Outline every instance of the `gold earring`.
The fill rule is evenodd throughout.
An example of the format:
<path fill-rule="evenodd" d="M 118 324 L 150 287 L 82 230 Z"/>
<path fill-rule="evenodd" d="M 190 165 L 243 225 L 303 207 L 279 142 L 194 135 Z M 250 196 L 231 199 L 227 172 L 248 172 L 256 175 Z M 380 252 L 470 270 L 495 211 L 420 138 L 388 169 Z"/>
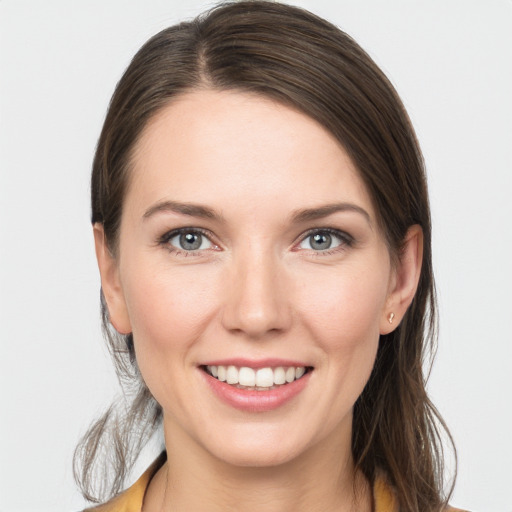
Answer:
<path fill-rule="evenodd" d="M 388 321 L 391 325 L 392 324 L 394 319 L 395 315 L 392 311 L 388 316 Z"/>

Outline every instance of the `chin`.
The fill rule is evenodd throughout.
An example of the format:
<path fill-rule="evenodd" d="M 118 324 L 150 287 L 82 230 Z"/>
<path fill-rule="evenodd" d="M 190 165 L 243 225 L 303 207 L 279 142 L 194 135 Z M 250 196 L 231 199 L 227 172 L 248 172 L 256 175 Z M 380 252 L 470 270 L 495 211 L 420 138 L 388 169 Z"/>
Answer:
<path fill-rule="evenodd" d="M 257 432 L 251 432 L 246 429 L 241 432 L 229 434 L 222 439 L 209 438 L 208 446 L 202 446 L 216 458 L 230 465 L 240 467 L 274 467 L 288 463 L 300 457 L 308 448 L 307 440 L 298 438 L 288 433 L 283 427 L 265 428 L 256 426 Z"/>
<path fill-rule="evenodd" d="M 297 457 L 297 452 L 279 450 L 279 451 L 269 449 L 269 447 L 262 448 L 260 447 L 253 447 L 237 450 L 235 446 L 228 451 L 223 451 L 217 450 L 215 456 L 223 462 L 232 466 L 250 468 L 265 468 L 276 467 L 290 462 Z"/>

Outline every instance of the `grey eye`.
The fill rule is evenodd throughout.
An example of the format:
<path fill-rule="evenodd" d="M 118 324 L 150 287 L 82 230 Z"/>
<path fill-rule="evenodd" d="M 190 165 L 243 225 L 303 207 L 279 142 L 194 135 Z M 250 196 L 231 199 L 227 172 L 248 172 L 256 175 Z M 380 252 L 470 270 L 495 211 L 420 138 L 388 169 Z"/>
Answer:
<path fill-rule="evenodd" d="M 186 234 L 181 234 L 179 238 L 180 245 L 183 249 L 188 250 L 196 250 L 200 248 L 202 241 L 202 235 L 194 233 L 188 233 Z"/>
<path fill-rule="evenodd" d="M 182 250 L 187 251 L 194 251 L 199 250 L 208 249 L 212 247 L 212 242 L 205 236 L 199 232 L 195 231 L 188 231 L 177 234 L 169 239 L 169 243 L 175 247 Z"/>
<path fill-rule="evenodd" d="M 318 250 L 323 250 L 331 248 L 332 239 L 331 235 L 322 233 L 318 233 L 310 236 L 310 245 L 313 249 Z"/>
<path fill-rule="evenodd" d="M 335 235 L 325 231 L 320 231 L 311 234 L 304 239 L 299 246 L 301 249 L 305 249 L 317 251 L 321 251 L 331 249 L 340 246 L 343 242 L 340 236 Z"/>

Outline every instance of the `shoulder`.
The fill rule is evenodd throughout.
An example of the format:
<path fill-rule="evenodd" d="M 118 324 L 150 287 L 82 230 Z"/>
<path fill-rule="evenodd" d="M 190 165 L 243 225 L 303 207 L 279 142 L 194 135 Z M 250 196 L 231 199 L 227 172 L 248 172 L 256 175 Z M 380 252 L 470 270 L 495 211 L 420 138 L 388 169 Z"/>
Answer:
<path fill-rule="evenodd" d="M 133 496 L 131 491 L 132 487 L 129 488 L 129 489 L 121 493 L 106 503 L 86 509 L 82 512 L 140 512 L 142 505 L 142 498 L 140 501 L 137 496 Z"/>
<path fill-rule="evenodd" d="M 389 482 L 384 472 L 379 472 L 376 477 L 373 486 L 373 494 L 374 508 L 375 512 L 398 512 L 398 502 L 393 487 Z"/>
<path fill-rule="evenodd" d="M 399 507 L 395 492 L 393 487 L 386 476 L 383 472 L 379 472 L 374 482 L 373 489 L 374 508 L 375 512 L 399 512 Z M 448 506 L 442 510 L 444 512 L 470 512 L 465 510 Z"/>
<path fill-rule="evenodd" d="M 141 512 L 142 506 L 147 488 L 151 480 L 158 470 L 166 462 L 166 454 L 164 451 L 133 485 L 110 500 L 106 503 L 86 509 L 82 512 Z"/>

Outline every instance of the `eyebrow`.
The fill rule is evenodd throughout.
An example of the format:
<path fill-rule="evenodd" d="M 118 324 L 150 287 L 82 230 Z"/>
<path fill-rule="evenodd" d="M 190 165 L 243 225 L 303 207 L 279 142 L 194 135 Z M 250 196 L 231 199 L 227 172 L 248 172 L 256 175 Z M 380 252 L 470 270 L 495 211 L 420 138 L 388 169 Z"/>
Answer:
<path fill-rule="evenodd" d="M 156 214 L 162 212 L 171 212 L 183 215 L 216 220 L 220 221 L 223 220 L 222 216 L 218 214 L 212 209 L 208 207 L 191 203 L 184 203 L 173 201 L 161 201 L 150 207 L 143 215 L 143 219 L 147 219 Z"/>
<path fill-rule="evenodd" d="M 292 221 L 297 223 L 311 221 L 324 218 L 338 212 L 354 212 L 362 215 L 371 227 L 372 225 L 371 217 L 368 212 L 360 206 L 350 203 L 338 203 L 330 204 L 316 208 L 303 209 L 295 211 L 292 217 Z"/>
<path fill-rule="evenodd" d="M 193 217 L 204 218 L 220 221 L 224 220 L 222 216 L 210 208 L 205 206 L 191 203 L 184 203 L 167 200 L 156 203 L 143 213 L 143 219 L 147 219 L 155 214 L 163 212 L 170 212 Z M 350 203 L 343 202 L 330 204 L 315 208 L 311 208 L 296 210 L 291 217 L 292 222 L 297 223 L 301 223 L 321 219 L 338 212 L 354 212 L 363 216 L 370 226 L 372 226 L 371 218 L 368 212 L 360 206 Z"/>

